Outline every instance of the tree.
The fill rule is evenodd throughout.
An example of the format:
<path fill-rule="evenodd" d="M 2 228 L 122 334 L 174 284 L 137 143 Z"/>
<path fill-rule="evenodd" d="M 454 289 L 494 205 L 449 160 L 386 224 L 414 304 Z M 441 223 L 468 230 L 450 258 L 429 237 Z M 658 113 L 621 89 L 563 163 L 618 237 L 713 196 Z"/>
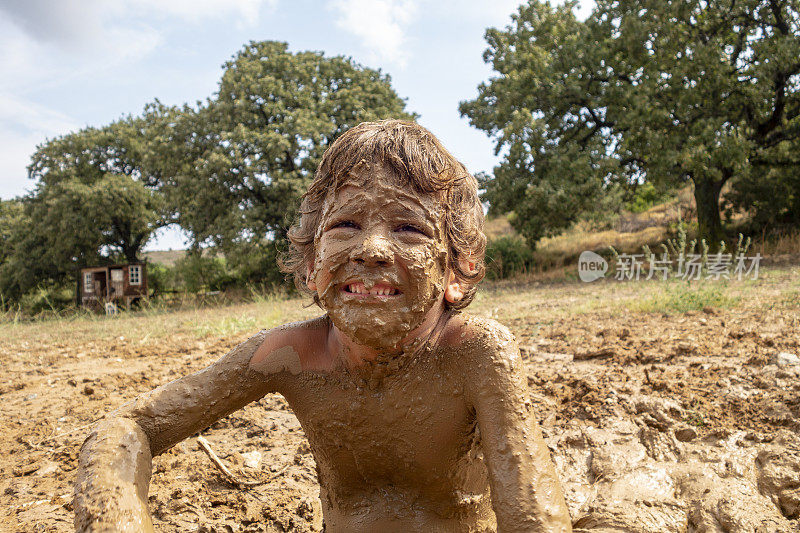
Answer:
<path fill-rule="evenodd" d="M 17 232 L 17 228 L 22 225 L 22 221 L 24 216 L 23 206 L 20 200 L 16 199 L 8 200 L 4 200 L 0 199 L 0 266 L 8 260 L 11 254 L 11 242 L 15 233 Z"/>
<path fill-rule="evenodd" d="M 772 155 L 768 165 L 755 165 L 748 174 L 736 178 L 730 191 L 726 193 L 725 198 L 729 203 L 725 212 L 730 218 L 736 210 L 748 212 L 750 231 L 770 228 L 778 231 L 783 228 L 800 226 L 800 174 L 797 170 L 800 162 L 795 163 L 799 155 L 792 143 L 783 143 L 787 152 Z"/>
<path fill-rule="evenodd" d="M 42 284 L 56 284 L 72 281 L 79 268 L 92 265 L 110 263 L 122 257 L 131 262 L 140 260 L 137 255 L 158 220 L 159 197 L 129 176 L 108 174 L 90 185 L 73 178 L 55 183 L 24 199 L 15 224 L 11 225 L 7 241 L 8 251 L 0 269 L 0 288 L 7 297 L 14 299 Z"/>
<path fill-rule="evenodd" d="M 31 178 L 38 181 L 28 201 L 31 216 L 64 242 L 82 236 L 79 241 L 90 256 L 95 252 L 108 257 L 118 255 L 130 262 L 140 261 L 139 255 L 155 230 L 167 223 L 164 202 L 157 188 L 163 180 L 153 158 L 154 147 L 160 140 L 154 131 L 172 118 L 175 112 L 156 103 L 146 108 L 142 117 L 126 117 L 102 128 L 87 128 L 46 142 L 33 154 L 29 172 Z M 59 223 L 74 217 L 74 224 Z"/>
<path fill-rule="evenodd" d="M 485 59 L 499 75 L 480 85 L 477 99 L 460 104 L 461 115 L 496 139 L 496 152 L 508 151 L 486 188 L 493 209 L 516 212 L 515 226 L 532 242 L 566 227 L 615 186 L 649 181 L 660 186 L 690 181 L 694 186 L 700 234 L 714 244 L 723 238 L 719 204 L 722 187 L 761 178 L 776 168 L 798 169 L 800 125 L 800 0 L 600 0 L 586 22 L 578 22 L 572 12 L 575 1 L 556 8 L 536 0 L 521 6 L 506 30 L 488 29 Z"/>
<path fill-rule="evenodd" d="M 37 181 L 33 191 L 13 204 L 4 204 L 0 219 L 0 236 L 4 249 L 0 263 L 0 288 L 6 298 L 15 299 L 40 285 L 56 285 L 73 280 L 79 268 L 123 259 L 133 263 L 140 260 L 140 253 L 156 229 L 165 223 L 163 197 L 153 186 L 161 181 L 160 176 L 148 170 L 153 135 L 149 130 L 163 120 L 164 112 L 151 106 L 142 117 L 127 117 L 102 128 L 88 128 L 42 143 L 33 155 L 28 174 Z"/>
<path fill-rule="evenodd" d="M 13 281 L 11 277 L 13 271 L 8 267 L 13 258 L 13 243 L 22 233 L 27 222 L 22 203 L 18 198 L 10 200 L 0 200 L 0 311 L 10 301 L 15 299 L 18 295 L 13 293 Z"/>
<path fill-rule="evenodd" d="M 171 148 L 178 151 L 163 158 L 173 169 L 164 173 L 171 206 L 179 223 L 192 237 L 196 246 L 208 244 L 217 246 L 231 263 L 254 264 L 253 256 L 274 256 L 274 245 L 282 240 L 325 149 L 340 133 L 363 121 L 393 117 L 413 119 L 404 109 L 405 103 L 392 89 L 389 76 L 361 66 L 344 57 L 327 57 L 318 52 L 290 52 L 285 42 L 250 42 L 227 63 L 218 91 L 209 101 L 195 109 L 186 107 L 172 130 Z"/>

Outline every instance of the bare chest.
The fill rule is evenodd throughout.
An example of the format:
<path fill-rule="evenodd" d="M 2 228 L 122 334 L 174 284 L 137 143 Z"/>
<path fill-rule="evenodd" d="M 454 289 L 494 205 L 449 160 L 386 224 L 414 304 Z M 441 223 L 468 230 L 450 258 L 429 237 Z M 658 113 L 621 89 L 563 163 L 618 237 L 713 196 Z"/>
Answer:
<path fill-rule="evenodd" d="M 448 492 L 457 481 L 459 466 L 474 447 L 475 417 L 466 400 L 458 376 L 451 376 L 433 361 L 412 365 L 372 383 L 354 376 L 329 376 L 304 373 L 298 377 L 297 384 L 287 391 L 286 397 L 305 431 L 317 462 L 321 485 L 339 494 L 388 486 L 400 492 L 427 486 L 427 490 Z"/>

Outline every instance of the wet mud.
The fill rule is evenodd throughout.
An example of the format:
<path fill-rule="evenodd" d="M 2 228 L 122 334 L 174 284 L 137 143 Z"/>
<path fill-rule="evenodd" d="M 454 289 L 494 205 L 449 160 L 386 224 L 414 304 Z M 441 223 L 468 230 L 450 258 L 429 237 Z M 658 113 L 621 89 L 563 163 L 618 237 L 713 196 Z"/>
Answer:
<path fill-rule="evenodd" d="M 521 346 L 531 401 L 553 455 L 576 528 L 592 531 L 800 531 L 800 448 L 799 367 L 785 354 L 800 354 L 796 310 L 729 310 L 711 314 L 614 316 L 599 312 L 545 327 L 531 317 L 509 322 Z M 73 487 L 83 432 L 62 434 L 122 405 L 133 396 L 209 365 L 248 336 L 200 341 L 178 336 L 158 343 L 111 339 L 88 343 L 54 343 L 36 346 L 0 340 L 5 365 L 0 370 L 0 394 L 3 402 L 0 467 L 0 529 L 7 531 L 73 531 Z M 214 468 L 191 437 L 154 459 L 148 503 L 156 531 L 321 531 L 321 508 L 316 468 L 305 433 L 281 396 L 270 395 L 214 424 L 204 433 L 218 454 L 241 479 L 265 481 L 247 490 L 234 487 Z"/>

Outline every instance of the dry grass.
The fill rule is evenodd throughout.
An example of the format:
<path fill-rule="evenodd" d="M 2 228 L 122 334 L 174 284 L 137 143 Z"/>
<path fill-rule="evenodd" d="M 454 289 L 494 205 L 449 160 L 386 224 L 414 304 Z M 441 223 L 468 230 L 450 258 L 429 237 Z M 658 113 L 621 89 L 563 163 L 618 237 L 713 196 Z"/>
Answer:
<path fill-rule="evenodd" d="M 534 252 L 534 268 L 522 275 L 522 279 L 533 279 L 544 282 L 568 279 L 575 279 L 575 265 L 581 252 L 588 250 L 607 255 L 610 246 L 622 253 L 642 253 L 643 244 L 655 251 L 671 236 L 672 229 L 680 219 L 690 224 L 696 223 L 696 214 L 692 188 L 688 186 L 678 191 L 675 198 L 641 213 L 622 212 L 611 229 L 598 231 L 583 221 L 558 236 L 541 239 Z M 775 235 L 753 235 L 748 255 L 759 253 L 765 257 L 769 257 L 777 264 L 795 264 L 800 262 L 800 230 L 787 230 Z M 517 234 L 505 217 L 497 217 L 487 221 L 486 232 L 490 241 L 502 237 Z M 696 238 L 690 226 L 686 241 Z M 733 220 L 741 222 L 742 216 L 735 216 Z"/>
<path fill-rule="evenodd" d="M 800 255 L 800 230 L 790 231 L 787 230 L 780 233 L 765 240 L 761 239 L 757 240 L 751 247 L 749 253 L 754 254 L 759 252 L 763 256 Z"/>
<path fill-rule="evenodd" d="M 516 231 L 511 226 L 506 216 L 498 216 L 491 218 L 487 218 L 485 222 L 484 232 L 489 241 L 495 240 L 501 237 L 511 235 L 517 235 Z"/>
<path fill-rule="evenodd" d="M 587 284 L 577 281 L 559 281 L 545 282 L 533 276 L 484 284 L 468 312 L 476 315 L 490 317 L 508 324 L 520 319 L 545 325 L 586 313 L 607 310 L 622 314 L 637 313 L 682 313 L 707 307 L 748 307 L 761 308 L 778 306 L 800 310 L 800 267 L 762 268 L 759 280 L 709 281 L 688 285 L 684 282 L 666 281 L 616 282 L 610 279 Z M 112 339 L 125 340 L 156 347 L 169 337 L 170 342 L 225 338 L 252 333 L 260 329 L 321 315 L 321 311 L 302 298 L 261 298 L 254 302 L 211 308 L 190 309 L 175 311 L 154 310 L 124 313 L 114 316 L 84 315 L 23 323 L 0 323 L 0 346 L 4 351 L 36 345 L 63 346 Z"/>
<path fill-rule="evenodd" d="M 566 262 L 572 259 L 576 259 L 583 250 L 601 251 L 606 250 L 611 246 L 620 251 L 631 252 L 640 251 L 643 244 L 654 245 L 664 241 L 667 236 L 667 229 L 663 227 L 648 227 L 634 232 L 621 232 L 615 229 L 597 232 L 587 232 L 575 231 L 564 235 L 543 240 L 541 245 L 537 247 L 538 254 L 544 257 L 564 257 Z"/>
<path fill-rule="evenodd" d="M 544 281 L 563 278 L 576 262 L 581 252 L 588 250 L 596 252 L 606 252 L 610 245 L 619 251 L 628 253 L 641 252 L 641 247 L 646 244 L 653 248 L 667 239 L 670 226 L 681 220 L 692 220 L 695 215 L 693 194 L 690 187 L 685 187 L 677 192 L 675 198 L 641 213 L 622 212 L 611 229 L 599 231 L 587 223 L 579 223 L 558 236 L 545 238 L 538 242 L 534 253 L 535 267 L 531 274 Z M 490 241 L 506 236 L 517 234 L 504 216 L 487 220 L 485 231 Z"/>
<path fill-rule="evenodd" d="M 115 316 L 109 316 L 84 313 L 71 316 L 27 322 L 12 322 L 0 323 L 0 339 L 11 341 L 25 341 L 33 343 L 66 343 L 79 341 L 83 342 L 97 338 L 125 338 L 157 343 L 161 339 L 174 336 L 194 338 L 231 336 L 244 331 L 253 331 L 307 318 L 319 314 L 318 308 L 305 306 L 307 302 L 298 298 L 287 299 L 276 297 L 260 299 L 254 302 L 215 307 L 174 310 L 160 308 L 131 312 L 122 312 Z"/>

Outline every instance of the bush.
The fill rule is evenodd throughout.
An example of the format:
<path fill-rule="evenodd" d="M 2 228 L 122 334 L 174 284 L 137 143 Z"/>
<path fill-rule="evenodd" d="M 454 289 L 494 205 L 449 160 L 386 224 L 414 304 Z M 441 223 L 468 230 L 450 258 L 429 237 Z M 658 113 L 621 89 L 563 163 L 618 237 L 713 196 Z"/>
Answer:
<path fill-rule="evenodd" d="M 174 268 L 176 276 L 181 280 L 184 290 L 194 293 L 206 291 L 215 291 L 224 290 L 236 284 L 238 279 L 228 271 L 225 259 L 221 257 L 204 256 L 200 253 L 190 252 L 184 257 L 177 261 Z"/>
<path fill-rule="evenodd" d="M 528 272 L 533 267 L 533 252 L 522 237 L 516 236 L 504 236 L 492 241 L 487 244 L 486 253 L 486 278 L 491 279 L 504 279 L 519 274 Z"/>
<path fill-rule="evenodd" d="M 152 295 L 157 295 L 178 290 L 180 285 L 179 279 L 174 267 L 169 266 L 157 263 L 148 263 L 147 267 L 148 289 Z"/>
<path fill-rule="evenodd" d="M 728 295 L 724 288 L 718 285 L 712 286 L 682 284 L 666 289 L 647 299 L 630 304 L 630 308 L 635 311 L 654 313 L 685 313 L 691 311 L 698 311 L 708 308 L 722 309 L 734 306 L 740 301 L 738 297 Z"/>
<path fill-rule="evenodd" d="M 659 191 L 651 182 L 646 182 L 637 186 L 635 191 L 625 205 L 626 209 L 633 213 L 641 213 L 646 211 L 659 204 L 663 203 L 671 197 L 670 191 Z"/>
<path fill-rule="evenodd" d="M 76 298 L 75 295 L 75 284 L 70 282 L 58 285 L 50 284 L 42 285 L 20 297 L 18 309 L 25 315 L 30 316 L 40 315 L 44 313 L 50 313 L 57 314 L 66 309 L 74 306 Z"/>

